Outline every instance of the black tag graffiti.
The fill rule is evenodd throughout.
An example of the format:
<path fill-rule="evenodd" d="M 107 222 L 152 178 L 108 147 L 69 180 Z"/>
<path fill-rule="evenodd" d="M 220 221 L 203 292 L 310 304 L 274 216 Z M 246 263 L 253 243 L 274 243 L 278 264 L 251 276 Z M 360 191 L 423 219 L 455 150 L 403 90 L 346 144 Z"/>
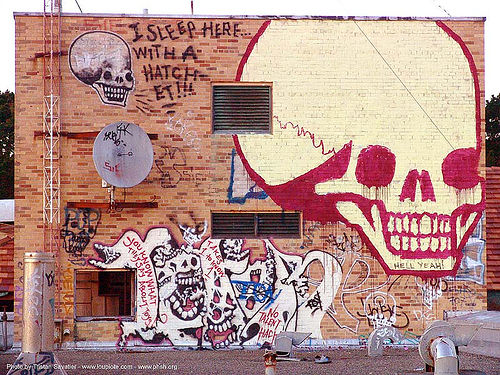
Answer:
<path fill-rule="evenodd" d="M 322 310 L 322 303 L 321 298 L 318 291 L 317 290 L 313 298 L 309 300 L 306 304 L 306 308 L 307 307 L 313 310 L 311 314 L 313 314 L 318 310 Z"/>
<path fill-rule="evenodd" d="M 53 285 L 54 283 L 55 278 L 54 271 L 52 271 L 48 274 L 45 274 L 47 281 L 47 283 L 49 287 Z"/>
<path fill-rule="evenodd" d="M 84 251 L 91 239 L 95 236 L 101 216 L 101 214 L 99 210 L 88 208 L 77 209 L 65 208 L 65 222 L 60 234 L 63 241 L 63 247 L 68 254 L 70 254 L 70 262 L 77 260 L 82 257 Z"/>

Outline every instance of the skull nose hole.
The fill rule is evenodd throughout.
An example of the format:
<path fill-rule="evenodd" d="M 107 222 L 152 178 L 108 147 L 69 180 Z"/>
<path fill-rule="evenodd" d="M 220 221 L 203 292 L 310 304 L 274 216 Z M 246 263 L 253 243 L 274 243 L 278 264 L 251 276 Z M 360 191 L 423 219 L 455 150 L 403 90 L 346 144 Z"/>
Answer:
<path fill-rule="evenodd" d="M 213 300 L 212 298 L 214 304 L 218 304 L 220 301 L 220 294 L 216 291 L 215 291 L 213 296 Z"/>
<path fill-rule="evenodd" d="M 182 267 L 185 268 L 187 267 L 187 263 L 185 259 L 182 264 Z"/>
<path fill-rule="evenodd" d="M 417 180 L 418 180 L 420 187 L 421 193 L 421 197 L 422 201 L 436 201 L 434 192 L 433 187 L 430 176 L 428 171 L 423 170 L 419 173 L 418 171 L 414 169 L 409 172 L 404 182 L 400 196 L 400 201 L 402 202 L 407 199 L 409 199 L 413 202 L 415 201 Z"/>

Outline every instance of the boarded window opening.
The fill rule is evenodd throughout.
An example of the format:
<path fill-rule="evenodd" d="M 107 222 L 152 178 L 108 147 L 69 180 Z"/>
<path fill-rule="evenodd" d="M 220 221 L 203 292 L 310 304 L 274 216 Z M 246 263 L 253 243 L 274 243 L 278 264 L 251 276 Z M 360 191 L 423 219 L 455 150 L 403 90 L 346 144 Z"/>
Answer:
<path fill-rule="evenodd" d="M 271 133 L 272 110 L 272 89 L 270 84 L 254 84 L 247 83 L 243 84 L 224 84 L 212 86 L 212 120 L 214 133 Z"/>
<path fill-rule="evenodd" d="M 301 218 L 299 212 L 254 213 L 242 212 L 213 212 L 211 217 L 212 221 L 212 237 L 217 238 L 265 238 L 269 237 L 280 238 L 300 238 Z"/>
<path fill-rule="evenodd" d="M 134 303 L 135 299 L 134 295 L 135 272 L 127 270 L 99 271 L 82 271 L 78 270 L 76 273 L 76 317 L 108 317 L 131 316 L 134 309 Z"/>

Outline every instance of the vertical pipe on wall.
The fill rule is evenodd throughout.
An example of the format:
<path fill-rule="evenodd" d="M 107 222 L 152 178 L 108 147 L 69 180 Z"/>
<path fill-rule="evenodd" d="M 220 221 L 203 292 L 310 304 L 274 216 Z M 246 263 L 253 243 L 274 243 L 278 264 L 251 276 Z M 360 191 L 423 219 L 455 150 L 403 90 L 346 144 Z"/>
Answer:
<path fill-rule="evenodd" d="M 22 352 L 29 353 L 52 352 L 54 339 L 54 312 L 55 266 L 55 258 L 53 254 L 43 253 L 26 253 L 24 257 L 24 282 L 23 321 Z"/>

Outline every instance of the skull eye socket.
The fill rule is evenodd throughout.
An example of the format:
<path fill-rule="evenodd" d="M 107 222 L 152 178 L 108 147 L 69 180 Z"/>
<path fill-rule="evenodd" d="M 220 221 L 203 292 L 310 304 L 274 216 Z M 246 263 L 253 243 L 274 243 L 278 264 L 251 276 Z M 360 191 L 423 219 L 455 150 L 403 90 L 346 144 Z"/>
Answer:
<path fill-rule="evenodd" d="M 192 257 L 191 260 L 191 264 L 194 268 L 198 263 L 197 259 L 194 257 Z"/>
<path fill-rule="evenodd" d="M 443 179 L 445 184 L 459 189 L 469 189 L 474 187 L 479 183 L 480 179 L 478 172 L 479 156 L 477 151 L 473 148 L 467 148 L 465 149 L 458 149 L 453 151 L 447 155 L 442 164 L 442 169 Z"/>
<path fill-rule="evenodd" d="M 133 77 L 131 73 L 129 71 L 127 74 L 126 72 L 125 79 L 130 82 L 133 81 Z"/>
<path fill-rule="evenodd" d="M 361 150 L 360 154 L 359 154 L 355 173 L 357 181 L 361 184 L 370 188 L 373 187 L 380 187 L 389 185 L 394 177 L 396 160 L 395 155 L 386 147 L 378 145 L 371 145 Z"/>
<path fill-rule="evenodd" d="M 218 304 L 220 301 L 220 295 L 216 292 L 218 291 L 216 291 L 213 296 L 213 303 Z"/>
<path fill-rule="evenodd" d="M 226 299 L 226 304 L 231 305 L 233 305 L 233 301 L 229 294 L 227 294 Z"/>
<path fill-rule="evenodd" d="M 107 71 L 105 71 L 103 75 L 103 78 L 106 80 L 108 80 L 112 78 L 112 76 L 111 72 Z"/>

